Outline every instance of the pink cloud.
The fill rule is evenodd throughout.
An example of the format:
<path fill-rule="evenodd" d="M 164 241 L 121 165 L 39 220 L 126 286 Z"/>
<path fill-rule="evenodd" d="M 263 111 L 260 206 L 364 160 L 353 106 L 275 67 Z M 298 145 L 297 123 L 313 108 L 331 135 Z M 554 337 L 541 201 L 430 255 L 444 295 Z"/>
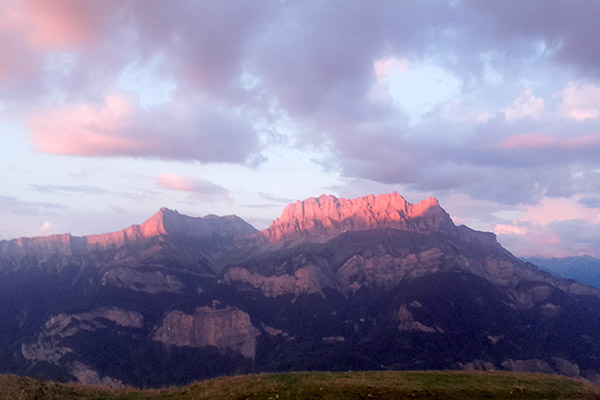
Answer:
<path fill-rule="evenodd" d="M 22 10 L 25 14 L 24 22 L 28 25 L 25 26 L 32 47 L 45 49 L 54 48 L 76 47 L 99 39 L 104 31 L 106 19 L 119 3 L 113 0 L 93 1 L 63 0 L 27 0 Z"/>
<path fill-rule="evenodd" d="M 597 257 L 600 256 L 600 252 L 595 245 L 590 246 L 590 243 L 598 243 L 599 238 L 597 224 L 581 220 L 572 220 L 568 221 L 557 222 L 544 226 L 526 223 L 519 223 L 520 227 L 527 229 L 528 233 L 524 235 L 514 234 L 509 232 L 505 233 L 498 233 L 498 241 L 514 254 L 520 257 L 560 257 L 575 256 L 587 254 Z"/>
<path fill-rule="evenodd" d="M 229 195 L 227 189 L 219 185 L 204 179 L 199 179 L 181 175 L 177 173 L 168 173 L 156 176 L 156 180 L 160 187 L 164 189 L 180 191 L 193 193 L 200 196 L 202 199 L 211 201 L 218 200 L 225 200 L 229 199 Z"/>
<path fill-rule="evenodd" d="M 584 206 L 575 198 L 545 197 L 537 204 L 522 207 L 523 214 L 520 216 L 519 221 L 543 225 L 547 225 L 553 222 L 574 220 L 595 221 L 600 222 L 598 218 L 598 210 Z"/>
<path fill-rule="evenodd" d="M 581 82 L 572 82 L 562 91 L 562 102 L 561 107 L 563 114 L 570 118 L 580 122 L 590 119 L 593 120 L 600 118 L 600 86 Z"/>
<path fill-rule="evenodd" d="M 515 149 L 519 148 L 540 149 L 548 148 L 565 149 L 587 149 L 591 146 L 600 146 L 600 134 L 592 134 L 571 138 L 560 137 L 556 135 L 543 133 L 533 133 L 529 134 L 514 135 L 501 142 L 500 147 L 504 149 Z"/>
<path fill-rule="evenodd" d="M 378 82 L 383 82 L 394 74 L 400 74 L 405 71 L 409 68 L 410 64 L 408 60 L 404 58 L 400 59 L 391 57 L 389 58 L 384 58 L 377 60 L 373 63 L 373 69 Z"/>
<path fill-rule="evenodd" d="M 112 95 L 106 97 L 104 104 L 100 107 L 89 104 L 73 105 L 63 105 L 53 109 L 45 110 L 38 114 L 31 117 L 29 122 L 38 151 L 55 154 L 70 155 L 114 155 L 130 153 L 141 153 L 152 145 L 147 141 L 137 140 L 131 126 L 134 109 L 132 100 L 122 95 Z"/>
<path fill-rule="evenodd" d="M 494 232 L 497 236 L 500 243 L 505 247 L 516 255 L 522 257 L 538 256 L 547 257 L 558 257 L 562 256 L 573 255 L 571 250 L 569 241 L 563 241 L 552 226 L 547 225 L 543 226 L 535 223 L 515 221 L 513 224 L 497 224 L 494 229 Z"/>
<path fill-rule="evenodd" d="M 600 238 L 600 218 L 598 214 L 599 208 L 592 208 L 582 205 L 578 196 L 571 198 L 557 198 L 545 197 L 536 205 L 517 206 L 522 214 L 515 220 L 510 222 L 501 222 L 495 225 L 493 230 L 498 236 L 498 241 L 512 252 L 519 256 L 562 257 L 580 255 L 586 253 L 600 256 L 600 250 L 597 250 L 597 246 L 590 246 L 590 243 L 597 243 Z"/>
<path fill-rule="evenodd" d="M 148 110 L 140 107 L 138 98 L 134 95 L 123 93 L 107 95 L 101 104 L 84 103 L 78 104 L 65 104 L 52 108 L 43 110 L 29 118 L 29 125 L 36 148 L 39 152 L 66 155 L 148 157 L 195 160 L 202 162 L 222 162 L 243 163 L 258 154 L 258 139 L 257 134 L 246 120 L 235 112 L 213 108 L 195 99 L 181 98 L 163 106 Z"/>
<path fill-rule="evenodd" d="M 509 234 L 520 235 L 526 235 L 528 232 L 527 228 L 522 227 L 514 225 L 502 224 L 496 224 L 493 230 L 494 233 L 498 235 L 505 235 Z"/>

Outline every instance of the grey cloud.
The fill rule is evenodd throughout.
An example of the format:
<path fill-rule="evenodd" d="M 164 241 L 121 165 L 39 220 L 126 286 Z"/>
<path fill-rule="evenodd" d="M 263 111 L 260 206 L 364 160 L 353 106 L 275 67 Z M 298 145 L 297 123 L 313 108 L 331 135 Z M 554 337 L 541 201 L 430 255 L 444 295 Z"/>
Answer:
<path fill-rule="evenodd" d="M 579 203 L 589 208 L 600 208 L 600 197 L 598 196 L 591 196 L 587 197 L 584 197 L 579 200 Z"/>
<path fill-rule="evenodd" d="M 4 196 L 0 195 L 0 213 L 10 213 L 24 215 L 50 215 L 60 210 L 66 209 L 66 207 L 58 204 L 43 202 L 35 202 L 23 201 L 11 196 Z"/>
<path fill-rule="evenodd" d="M 76 193 L 85 194 L 101 194 L 106 193 L 106 190 L 99 187 L 87 185 L 81 185 L 77 186 L 69 185 L 43 185 L 33 184 L 29 186 L 35 190 L 42 193 L 47 193 L 62 194 L 64 195 Z"/>
<path fill-rule="evenodd" d="M 490 36 L 489 41 L 498 45 L 520 39 L 538 45 L 543 41 L 547 51 L 554 52 L 554 59 L 577 66 L 598 76 L 597 66 L 600 61 L 600 54 L 596 40 L 598 31 L 597 16 L 600 11 L 600 6 L 597 2 L 585 0 L 565 1 L 550 1 L 536 0 L 524 2 L 516 0 L 497 2 L 483 2 L 471 0 L 465 2 L 466 8 L 476 12 L 488 26 L 486 34 Z"/>
<path fill-rule="evenodd" d="M 287 197 L 282 197 L 268 193 L 260 192 L 256 193 L 263 199 L 271 201 L 275 203 L 279 203 L 288 204 L 292 203 L 297 200 L 296 199 L 286 198 Z"/>

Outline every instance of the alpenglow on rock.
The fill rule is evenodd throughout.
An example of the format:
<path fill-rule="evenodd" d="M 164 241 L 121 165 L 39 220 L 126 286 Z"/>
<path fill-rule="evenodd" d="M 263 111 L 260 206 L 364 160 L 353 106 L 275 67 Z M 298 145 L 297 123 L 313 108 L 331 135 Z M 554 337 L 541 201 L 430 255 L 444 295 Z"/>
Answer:
<path fill-rule="evenodd" d="M 161 208 L 156 214 L 141 224 L 137 225 L 132 225 L 125 229 L 114 232 L 79 237 L 66 234 L 0 241 L 0 257 L 6 257 L 21 258 L 27 256 L 33 256 L 45 258 L 54 255 L 64 255 L 68 256 L 85 253 L 89 251 L 120 247 L 129 244 L 135 245 L 153 238 L 164 236 L 170 236 L 196 238 L 205 238 L 213 235 L 233 237 L 250 235 L 257 232 L 255 228 L 240 218 L 234 215 L 220 217 L 215 215 L 210 215 L 203 217 L 190 217 L 166 208 Z"/>
<path fill-rule="evenodd" d="M 308 237 L 331 237 L 347 231 L 355 231 L 382 228 L 392 228 L 416 232 L 446 231 L 454 226 L 449 216 L 440 206 L 438 201 L 433 197 L 415 204 L 409 202 L 396 192 L 390 194 L 370 195 L 354 199 L 340 199 L 331 195 L 322 195 L 317 198 L 311 198 L 288 205 L 284 210 L 279 218 L 275 220 L 271 226 L 261 233 L 271 242 L 300 239 Z"/>

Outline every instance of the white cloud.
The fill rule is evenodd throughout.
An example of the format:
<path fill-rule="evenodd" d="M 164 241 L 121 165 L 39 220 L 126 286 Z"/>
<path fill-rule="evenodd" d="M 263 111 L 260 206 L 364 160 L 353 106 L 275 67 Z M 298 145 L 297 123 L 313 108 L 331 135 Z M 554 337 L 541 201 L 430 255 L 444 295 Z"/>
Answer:
<path fill-rule="evenodd" d="M 600 117 L 600 86 L 592 84 L 580 82 L 570 82 L 566 88 L 562 91 L 562 100 L 561 109 L 563 114 L 569 118 L 581 122 L 589 119 L 594 121 Z"/>
<path fill-rule="evenodd" d="M 498 235 L 505 235 L 509 234 L 520 235 L 526 235 L 528 232 L 527 228 L 522 227 L 514 225 L 502 224 L 496 224 L 493 230 L 494 233 Z"/>
<path fill-rule="evenodd" d="M 545 107 L 545 103 L 544 99 L 535 97 L 531 89 L 527 88 L 522 91 L 519 97 L 515 99 L 512 105 L 504 110 L 505 118 L 510 122 L 523 118 L 528 117 L 535 119 L 539 119 L 544 115 Z"/>
<path fill-rule="evenodd" d="M 45 236 L 49 235 L 53 233 L 53 225 L 51 221 L 46 220 L 38 229 L 36 233 L 36 236 Z"/>

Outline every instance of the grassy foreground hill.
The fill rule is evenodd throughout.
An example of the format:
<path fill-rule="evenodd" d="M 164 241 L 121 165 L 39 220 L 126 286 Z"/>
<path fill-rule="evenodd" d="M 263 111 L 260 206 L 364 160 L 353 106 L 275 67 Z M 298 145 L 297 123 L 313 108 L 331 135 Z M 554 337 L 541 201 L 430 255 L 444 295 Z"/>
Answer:
<path fill-rule="evenodd" d="M 369 372 L 311 372 L 267 374 L 226 377 L 194 383 L 189 386 L 152 390 L 117 389 L 42 381 L 10 375 L 0 375 L 0 399 L 22 400 L 33 399 L 86 399 L 107 400 L 111 399 L 132 400 L 155 399 L 256 399 L 275 400 L 300 399 L 516 399 L 600 399 L 600 387 L 588 382 L 555 375 L 505 372 L 458 372 L 450 371 L 418 372 L 396 371 L 373 371 Z"/>

